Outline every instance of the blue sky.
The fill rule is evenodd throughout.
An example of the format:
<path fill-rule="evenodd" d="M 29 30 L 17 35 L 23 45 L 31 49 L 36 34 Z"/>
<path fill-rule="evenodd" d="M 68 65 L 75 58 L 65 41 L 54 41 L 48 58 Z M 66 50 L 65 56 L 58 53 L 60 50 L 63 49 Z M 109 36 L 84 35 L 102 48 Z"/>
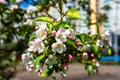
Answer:
<path fill-rule="evenodd" d="M 23 3 L 22 1 L 20 7 L 24 9 L 28 9 L 28 7 L 33 7 L 34 2 L 32 1 L 34 0 L 23 0 Z"/>

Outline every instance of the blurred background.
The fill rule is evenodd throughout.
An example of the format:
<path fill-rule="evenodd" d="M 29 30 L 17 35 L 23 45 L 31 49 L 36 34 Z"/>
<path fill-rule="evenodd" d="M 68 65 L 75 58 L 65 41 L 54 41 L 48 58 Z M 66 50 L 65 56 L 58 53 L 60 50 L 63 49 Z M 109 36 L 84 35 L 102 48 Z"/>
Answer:
<path fill-rule="evenodd" d="M 27 72 L 22 64 L 21 59 L 21 55 L 26 49 L 28 45 L 27 45 L 29 41 L 29 38 L 34 30 L 34 24 L 32 24 L 32 21 L 37 17 L 43 14 L 46 14 L 54 19 L 58 19 L 60 16 L 55 7 L 57 4 L 56 5 L 57 0 L 0 0 L 0 80 L 42 80 L 45 78 L 40 78 L 35 74 L 37 73 L 31 73 Z M 120 80 L 120 72 L 119 68 L 120 58 L 120 0 L 63 0 L 64 4 L 63 5 L 63 10 L 65 11 L 71 8 L 75 8 L 79 10 L 82 19 L 73 21 L 72 22 L 75 27 L 76 32 L 81 33 L 87 33 L 90 28 L 92 33 L 93 34 L 97 33 L 101 35 L 106 31 L 110 31 L 112 44 L 112 54 L 108 55 L 105 55 L 100 58 L 100 64 L 101 62 L 100 71 L 101 72 L 99 75 L 89 76 L 87 74 L 84 70 L 82 65 L 75 63 L 71 64 L 71 67 L 69 73 L 68 71 L 68 76 L 65 80 L 91 80 L 100 80 Z M 62 77 L 61 79 L 59 75 L 57 80 L 62 80 Z M 50 3 L 53 2 L 55 3 Z M 71 75 L 74 74 L 73 76 Z"/>

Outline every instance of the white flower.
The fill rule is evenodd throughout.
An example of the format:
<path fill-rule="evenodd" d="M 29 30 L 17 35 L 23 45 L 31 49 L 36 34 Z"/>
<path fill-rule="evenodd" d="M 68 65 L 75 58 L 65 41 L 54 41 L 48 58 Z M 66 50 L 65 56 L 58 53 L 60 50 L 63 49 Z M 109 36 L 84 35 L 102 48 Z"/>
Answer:
<path fill-rule="evenodd" d="M 33 24 L 33 20 L 31 19 L 27 19 L 25 23 L 24 21 L 24 25 L 32 25 Z"/>
<path fill-rule="evenodd" d="M 42 65 L 38 64 L 40 65 L 36 65 L 36 67 L 35 71 L 38 72 L 38 71 L 43 72 Z"/>
<path fill-rule="evenodd" d="M 28 71 L 32 71 L 34 66 L 33 62 L 31 61 L 30 61 L 26 64 L 26 68 Z"/>
<path fill-rule="evenodd" d="M 84 52 L 82 56 L 83 61 L 84 60 L 87 60 L 88 58 L 88 53 Z"/>
<path fill-rule="evenodd" d="M 66 51 L 66 45 L 61 42 L 55 42 L 57 43 L 53 43 L 52 46 L 53 49 L 51 49 L 55 52 L 62 53 L 64 51 Z"/>
<path fill-rule="evenodd" d="M 39 28 L 47 29 L 47 27 L 46 22 L 36 22 L 36 25 L 40 27 Z"/>
<path fill-rule="evenodd" d="M 38 38 L 33 41 L 29 42 L 29 46 L 30 46 L 28 49 L 28 51 L 37 52 L 38 50 L 38 53 L 42 53 L 44 49 L 44 43 Z"/>
<path fill-rule="evenodd" d="M 39 28 L 36 32 L 36 37 L 40 39 L 40 40 L 44 40 L 47 36 L 47 32 L 45 28 Z"/>
<path fill-rule="evenodd" d="M 49 65 L 52 65 L 57 63 L 56 57 L 52 55 L 48 55 L 50 56 L 46 59 L 45 63 Z"/>
<path fill-rule="evenodd" d="M 15 4 L 11 4 L 13 5 L 10 5 L 10 10 L 13 11 L 14 9 L 18 9 L 18 5 Z"/>
<path fill-rule="evenodd" d="M 23 62 L 24 63 L 25 63 L 29 60 L 28 59 L 26 54 L 22 54 L 21 57 L 21 58 Z"/>
<path fill-rule="evenodd" d="M 27 14 L 24 14 L 24 18 L 29 19 L 27 18 L 31 18 L 31 16 Z"/>
<path fill-rule="evenodd" d="M 97 46 L 100 46 L 100 42 L 101 44 L 100 40 L 97 40 L 96 43 Z"/>
<path fill-rule="evenodd" d="M 56 38 L 55 36 L 56 41 L 60 42 L 64 42 L 68 39 L 66 39 L 66 34 L 64 28 L 61 28 L 61 30 L 60 28 L 56 34 Z"/>
<path fill-rule="evenodd" d="M 110 32 L 109 31 L 105 31 L 104 35 L 105 33 L 105 36 L 109 36 L 108 37 L 110 36 Z"/>
<path fill-rule="evenodd" d="M 96 67 L 99 67 L 100 66 L 99 62 L 96 62 Z"/>
<path fill-rule="evenodd" d="M 33 12 L 33 10 L 32 9 L 28 9 L 27 12 L 27 14 L 32 14 Z"/>
<path fill-rule="evenodd" d="M 110 41 L 108 42 L 111 47 L 112 45 L 112 41 Z"/>
<path fill-rule="evenodd" d="M 30 60 L 33 58 L 33 54 L 28 52 L 25 54 L 25 53 L 21 55 L 21 60 L 22 58 L 23 63 L 27 64 L 29 61 Z"/>
<path fill-rule="evenodd" d="M 67 28 L 66 33 L 68 37 L 75 36 L 75 32 L 74 29 L 70 29 L 72 28 L 68 29 Z"/>

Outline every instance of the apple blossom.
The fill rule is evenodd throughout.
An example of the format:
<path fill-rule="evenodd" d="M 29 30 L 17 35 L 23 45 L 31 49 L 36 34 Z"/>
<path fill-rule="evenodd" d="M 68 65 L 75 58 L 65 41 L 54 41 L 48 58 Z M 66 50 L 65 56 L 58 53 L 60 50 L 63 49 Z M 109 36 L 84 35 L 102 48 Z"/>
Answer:
<path fill-rule="evenodd" d="M 63 28 L 62 28 L 58 30 L 56 34 L 56 38 L 55 36 L 56 41 L 61 42 L 65 42 L 67 40 L 66 37 L 65 29 Z"/>
<path fill-rule="evenodd" d="M 70 29 L 72 28 L 66 30 L 66 34 L 69 38 L 74 39 L 75 37 L 75 33 L 74 29 Z"/>
<path fill-rule="evenodd" d="M 24 63 L 26 63 L 31 59 L 33 58 L 33 54 L 28 52 L 25 54 L 25 53 L 21 55 L 21 58 Z"/>
<path fill-rule="evenodd" d="M 39 53 L 43 52 L 44 48 L 44 43 L 38 38 L 33 41 L 31 41 L 30 40 L 29 45 L 28 51 L 33 52 L 37 52 L 38 50 L 38 54 Z"/>
<path fill-rule="evenodd" d="M 44 40 L 47 36 L 47 32 L 45 28 L 39 28 L 36 32 L 36 37 L 40 39 L 40 40 Z"/>
<path fill-rule="evenodd" d="M 66 45 L 61 42 L 55 42 L 57 43 L 53 43 L 52 46 L 53 49 L 51 49 L 55 52 L 62 53 L 64 51 L 66 51 Z"/>
<path fill-rule="evenodd" d="M 100 46 L 101 41 L 99 40 L 97 40 L 96 43 L 97 46 Z"/>
<path fill-rule="evenodd" d="M 26 64 L 26 68 L 28 71 L 32 71 L 33 70 L 33 66 L 34 66 L 32 61 L 30 61 Z"/>
<path fill-rule="evenodd" d="M 57 59 L 56 61 L 57 58 L 55 56 L 51 55 L 48 55 L 50 56 L 46 59 L 45 63 L 49 65 L 52 65 L 57 63 Z"/>
<path fill-rule="evenodd" d="M 24 63 L 28 61 L 27 55 L 26 54 L 22 54 L 21 57 L 21 58 Z"/>
<path fill-rule="evenodd" d="M 96 63 L 96 67 L 99 67 L 100 65 L 98 61 Z"/>
<path fill-rule="evenodd" d="M 109 45 L 112 46 L 112 41 L 108 41 Z"/>
<path fill-rule="evenodd" d="M 110 36 L 110 32 L 109 31 L 105 31 L 104 35 L 108 37 Z"/>
<path fill-rule="evenodd" d="M 84 52 L 82 55 L 82 59 L 85 60 L 89 59 L 88 58 L 88 53 Z"/>
<path fill-rule="evenodd" d="M 11 6 L 9 7 L 11 11 L 15 11 L 13 10 L 18 9 L 18 5 L 16 4 L 11 4 L 13 5 L 9 5 Z"/>

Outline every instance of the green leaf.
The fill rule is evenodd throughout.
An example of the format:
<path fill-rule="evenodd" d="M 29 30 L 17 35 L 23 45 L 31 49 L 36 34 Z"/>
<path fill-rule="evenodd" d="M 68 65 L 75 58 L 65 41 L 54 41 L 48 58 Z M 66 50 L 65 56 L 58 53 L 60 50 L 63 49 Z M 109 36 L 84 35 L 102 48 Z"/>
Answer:
<path fill-rule="evenodd" d="M 112 49 L 110 48 L 108 48 L 108 55 L 111 55 L 112 53 Z"/>
<path fill-rule="evenodd" d="M 52 24 L 48 23 L 47 22 L 47 26 L 50 31 L 52 30 L 53 26 Z"/>
<path fill-rule="evenodd" d="M 42 21 L 52 23 L 52 19 L 50 17 L 46 16 L 41 16 L 37 18 L 36 17 L 35 21 Z"/>
<path fill-rule="evenodd" d="M 81 18 L 81 17 L 78 10 L 74 9 L 69 9 L 65 14 L 65 15 L 70 17 L 71 18 Z"/>
<path fill-rule="evenodd" d="M 63 5 L 62 0 L 58 0 L 60 1 L 58 2 L 60 11 L 62 11 L 63 7 Z"/>
<path fill-rule="evenodd" d="M 54 21 L 53 24 L 54 26 L 58 26 L 60 23 L 60 21 Z"/>
<path fill-rule="evenodd" d="M 44 53 L 46 53 L 48 51 L 49 47 L 50 46 L 48 46 L 44 48 Z"/>
<path fill-rule="evenodd" d="M 93 41 L 97 39 L 98 35 L 96 34 L 92 36 L 92 39 Z"/>
<path fill-rule="evenodd" d="M 83 43 L 85 43 L 86 35 L 84 32 L 83 34 L 81 34 L 77 36 L 81 41 Z"/>
<path fill-rule="evenodd" d="M 59 24 L 59 28 L 63 28 L 69 23 L 65 22 L 62 22 Z"/>
<path fill-rule="evenodd" d="M 37 33 L 33 32 L 29 39 L 29 41 L 33 40 L 36 36 L 36 34 Z"/>
<path fill-rule="evenodd" d="M 69 39 L 68 38 L 66 43 L 68 43 L 66 44 L 73 46 L 76 50 L 77 48 L 77 47 L 75 43 L 73 43 L 75 42 Z"/>
<path fill-rule="evenodd" d="M 70 25 L 66 25 L 66 26 L 63 27 L 67 29 L 70 28 L 74 28 Z"/>
<path fill-rule="evenodd" d="M 91 47 L 94 53 L 97 53 L 99 50 L 98 46 L 96 44 L 92 44 Z"/>
<path fill-rule="evenodd" d="M 47 75 L 48 69 L 47 69 L 39 75 L 41 76 L 39 77 L 45 77 L 49 75 Z"/>
<path fill-rule="evenodd" d="M 36 70 L 36 66 L 39 64 L 40 60 L 42 60 L 44 57 L 44 55 L 41 55 L 37 57 L 34 62 L 34 67 Z"/>

